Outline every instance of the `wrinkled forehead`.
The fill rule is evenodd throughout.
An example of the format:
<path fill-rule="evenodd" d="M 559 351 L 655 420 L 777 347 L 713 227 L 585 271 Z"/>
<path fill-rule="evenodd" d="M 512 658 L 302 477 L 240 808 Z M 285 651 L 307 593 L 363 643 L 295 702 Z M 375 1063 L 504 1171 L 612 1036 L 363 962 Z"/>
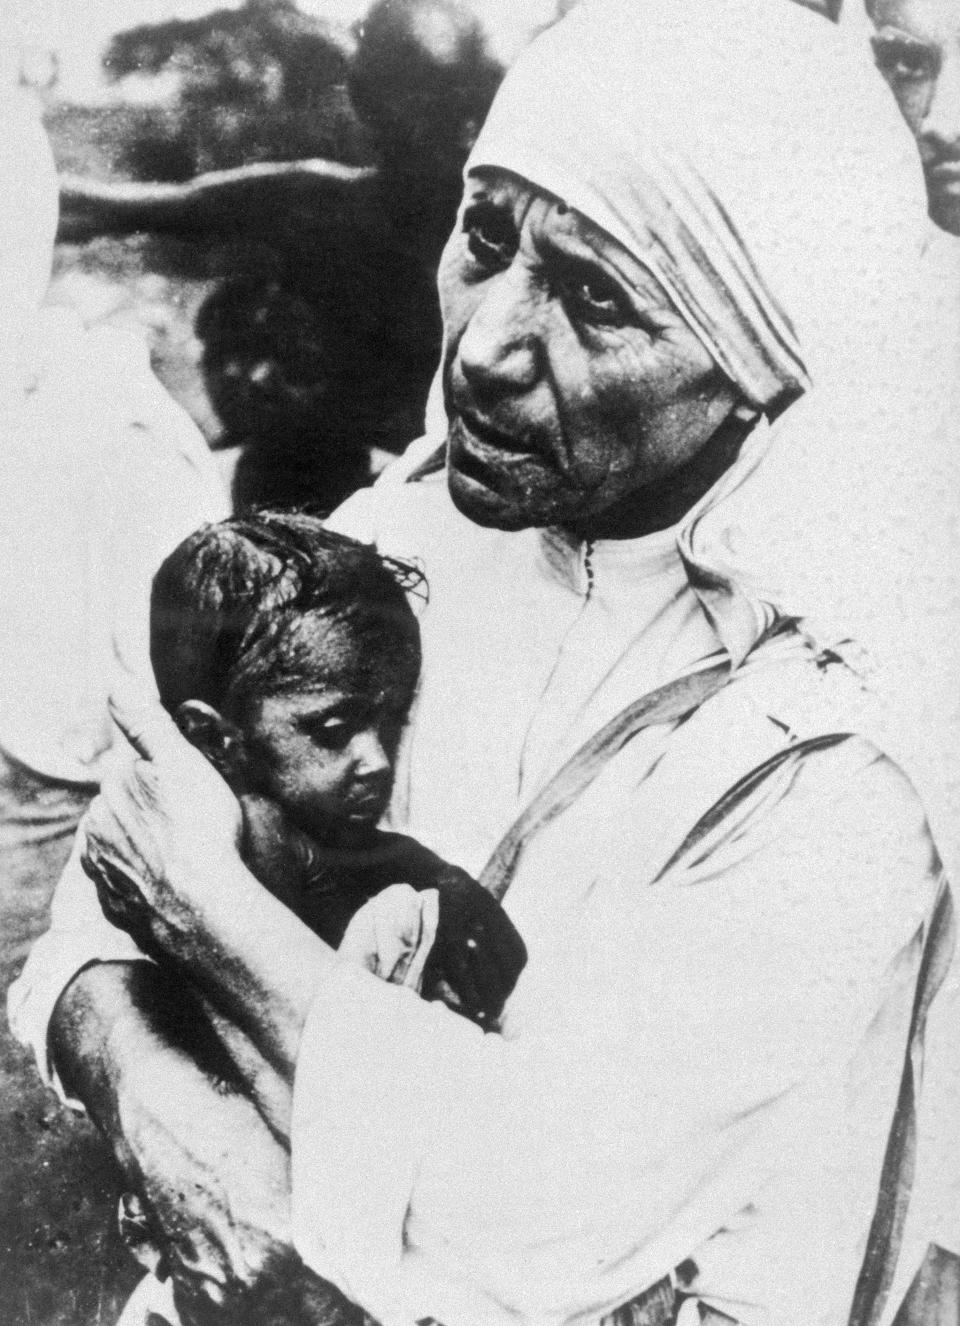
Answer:
<path fill-rule="evenodd" d="M 641 254 L 650 250 L 653 237 L 642 214 L 635 219 L 638 252 L 629 249 L 594 217 L 539 183 L 494 166 L 479 165 L 467 173 L 462 209 L 466 221 L 476 209 L 488 208 L 503 217 L 516 236 L 527 229 L 535 246 L 555 246 L 572 257 L 585 260 L 594 259 L 619 273 L 630 286 L 669 301 L 668 290 L 657 280 L 656 272 L 644 264 Z"/>

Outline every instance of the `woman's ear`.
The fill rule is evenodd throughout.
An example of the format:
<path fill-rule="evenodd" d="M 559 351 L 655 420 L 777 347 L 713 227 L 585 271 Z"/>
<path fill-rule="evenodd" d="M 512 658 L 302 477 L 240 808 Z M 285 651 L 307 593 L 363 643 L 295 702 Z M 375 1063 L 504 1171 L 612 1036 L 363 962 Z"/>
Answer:
<path fill-rule="evenodd" d="M 242 760 L 242 743 L 240 731 L 217 710 L 205 702 L 198 700 L 186 700 L 179 705 L 174 715 L 174 719 L 180 731 L 209 761 L 228 782 L 232 783 L 239 771 Z"/>

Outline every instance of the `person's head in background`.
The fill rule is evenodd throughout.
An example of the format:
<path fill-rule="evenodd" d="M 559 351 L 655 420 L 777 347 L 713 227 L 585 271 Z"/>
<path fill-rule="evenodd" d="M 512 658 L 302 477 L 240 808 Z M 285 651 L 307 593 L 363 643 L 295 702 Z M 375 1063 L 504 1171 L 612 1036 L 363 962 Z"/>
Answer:
<path fill-rule="evenodd" d="M 463 166 L 505 72 L 519 51 L 538 33 L 559 19 L 576 0 L 375 0 L 357 27 L 358 45 L 347 79 L 352 104 L 373 134 L 389 184 L 386 194 L 396 223 L 422 251 L 437 256 L 452 224 L 461 190 Z"/>
<path fill-rule="evenodd" d="M 960 6 L 956 0 L 866 0 L 868 12 L 876 30 L 872 42 L 878 67 L 892 89 L 901 110 L 918 143 L 926 181 L 931 220 L 949 233 L 960 236 Z"/>
<path fill-rule="evenodd" d="M 154 579 L 151 600 L 151 657 L 161 701 L 193 744 L 207 756 L 238 795 L 255 792 L 276 802 L 293 825 L 329 844 L 361 839 L 380 820 L 390 796 L 396 753 L 420 672 L 419 629 L 404 590 L 421 582 L 414 568 L 384 560 L 371 547 L 326 530 L 320 521 L 306 515 L 262 512 L 205 526 L 182 542 L 163 562 Z"/>
<path fill-rule="evenodd" d="M 53 157 L 32 95 L 11 89 L 0 93 L 0 189 L 3 195 L 0 204 L 0 404 L 23 385 L 24 372 L 28 366 L 30 329 L 49 282 L 58 215 L 58 186 Z"/>

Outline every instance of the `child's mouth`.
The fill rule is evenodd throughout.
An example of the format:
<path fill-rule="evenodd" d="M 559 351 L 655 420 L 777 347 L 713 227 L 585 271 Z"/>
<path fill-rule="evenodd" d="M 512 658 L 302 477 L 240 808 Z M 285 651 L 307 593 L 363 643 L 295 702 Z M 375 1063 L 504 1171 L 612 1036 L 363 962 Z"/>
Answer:
<path fill-rule="evenodd" d="M 380 819 L 386 808 L 390 794 L 380 791 L 369 791 L 355 794 L 345 800 L 343 807 L 345 818 L 352 823 L 374 823 Z"/>

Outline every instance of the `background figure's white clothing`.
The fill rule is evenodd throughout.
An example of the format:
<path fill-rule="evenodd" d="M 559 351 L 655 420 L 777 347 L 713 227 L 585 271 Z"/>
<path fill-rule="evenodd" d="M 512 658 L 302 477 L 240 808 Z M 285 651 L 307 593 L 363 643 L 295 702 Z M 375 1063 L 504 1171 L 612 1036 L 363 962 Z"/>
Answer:
<path fill-rule="evenodd" d="M 121 674 L 130 672 L 148 687 L 153 685 L 148 648 L 149 583 L 159 563 L 183 537 L 205 521 L 224 517 L 230 510 L 212 458 L 195 426 L 152 376 L 145 344 L 109 329 L 86 331 L 74 316 L 54 310 L 43 313 L 35 330 L 38 359 L 33 379 L 18 402 L 8 401 L 0 419 L 0 518 L 6 573 L 0 580 L 0 747 L 32 770 L 63 781 L 94 782 L 111 737 L 106 699 Z"/>
<path fill-rule="evenodd" d="M 455 1018 L 342 970 L 327 980 L 302 1041 L 295 1102 L 293 1164 L 295 1232 L 302 1255 L 387 1323 L 432 1316 L 448 1325 L 593 1321 L 691 1256 L 699 1267 L 695 1291 L 745 1324 L 844 1321 L 875 1200 L 880 1161 L 900 1077 L 922 929 L 938 882 L 938 862 L 915 795 L 901 774 L 861 740 L 787 763 L 725 818 L 694 856 L 659 874 L 689 828 L 739 777 L 785 745 L 785 736 L 848 729 L 828 682 L 805 660 L 763 662 L 763 649 L 738 682 L 673 731 L 643 732 L 529 849 L 505 901 L 531 956 L 505 1014 L 503 1037 L 482 1037 Z M 441 480 L 358 495 L 338 514 L 337 524 L 397 555 L 418 555 L 432 588 L 422 619 L 425 680 L 399 766 L 397 822 L 476 871 L 523 803 L 595 726 L 633 696 L 694 664 L 707 641 L 684 614 L 697 600 L 672 579 L 663 540 L 593 546 L 590 590 L 582 573 L 583 550 L 550 536 L 482 531 L 454 513 Z M 577 627 L 593 612 L 627 619 L 645 571 L 663 597 L 638 637 L 594 635 L 595 659 L 582 650 Z M 525 769 L 543 714 L 549 715 L 555 741 Z"/>

